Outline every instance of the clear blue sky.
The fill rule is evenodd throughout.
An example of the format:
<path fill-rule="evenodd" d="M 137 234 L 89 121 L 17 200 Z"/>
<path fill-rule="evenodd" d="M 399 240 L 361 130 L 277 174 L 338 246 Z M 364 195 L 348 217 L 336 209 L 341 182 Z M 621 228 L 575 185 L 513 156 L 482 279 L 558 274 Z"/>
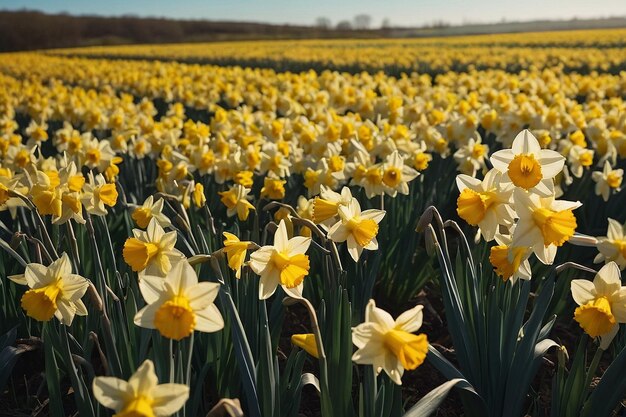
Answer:
<path fill-rule="evenodd" d="M 75 14 L 159 16 L 174 18 L 251 21 L 276 23 L 313 24 L 317 17 L 327 17 L 335 24 L 341 20 L 350 20 L 357 14 L 364 13 L 372 16 L 373 25 L 378 26 L 386 17 L 393 25 L 416 26 L 442 19 L 455 25 L 466 22 L 493 22 L 503 20 L 561 19 L 614 16 L 626 16 L 626 0 L 305 0 L 106 0 L 98 1 L 76 0 L 0 0 L 0 9 L 14 10 L 24 8 L 53 12 L 67 12 Z"/>

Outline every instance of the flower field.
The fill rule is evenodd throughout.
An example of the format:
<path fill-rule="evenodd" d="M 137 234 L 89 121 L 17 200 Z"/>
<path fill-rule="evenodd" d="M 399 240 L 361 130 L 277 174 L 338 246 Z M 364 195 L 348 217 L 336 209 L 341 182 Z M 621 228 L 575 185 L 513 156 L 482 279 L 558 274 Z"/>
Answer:
<path fill-rule="evenodd" d="M 626 292 L 620 273 L 626 266 L 626 194 L 621 191 L 626 154 L 626 29 L 418 39 L 270 41 L 203 44 L 95 47 L 0 55 L 0 415 L 115 416 L 389 417 L 444 416 L 609 416 L 623 413 L 626 394 Z"/>

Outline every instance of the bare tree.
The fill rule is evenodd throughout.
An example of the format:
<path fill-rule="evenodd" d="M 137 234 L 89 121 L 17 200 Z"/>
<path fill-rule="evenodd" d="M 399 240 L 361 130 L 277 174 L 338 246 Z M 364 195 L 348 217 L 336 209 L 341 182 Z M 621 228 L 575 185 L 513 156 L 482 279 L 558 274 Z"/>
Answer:
<path fill-rule="evenodd" d="M 390 29 L 392 26 L 392 24 L 389 18 L 384 18 L 381 25 L 381 29 Z"/>
<path fill-rule="evenodd" d="M 370 29 L 369 28 L 372 22 L 372 17 L 366 14 L 359 14 L 354 17 L 354 25 L 355 29 L 362 30 Z"/>
<path fill-rule="evenodd" d="M 331 27 L 332 23 L 330 19 L 326 17 L 318 17 L 315 22 L 315 26 L 321 29 L 328 29 Z"/>
<path fill-rule="evenodd" d="M 352 30 L 352 24 L 347 20 L 343 20 L 338 23 L 336 27 L 339 30 Z"/>

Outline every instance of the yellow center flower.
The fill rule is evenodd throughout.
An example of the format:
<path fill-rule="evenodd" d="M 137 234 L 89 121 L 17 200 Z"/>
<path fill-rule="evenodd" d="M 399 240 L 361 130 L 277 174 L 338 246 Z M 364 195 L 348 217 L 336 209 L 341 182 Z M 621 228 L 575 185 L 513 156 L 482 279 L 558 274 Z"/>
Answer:
<path fill-rule="evenodd" d="M 537 161 L 532 154 L 522 154 L 515 156 L 508 166 L 508 174 L 514 185 L 523 188 L 527 190 L 537 185 L 543 178 L 540 164 Z"/>
<path fill-rule="evenodd" d="M 297 254 L 291 257 L 284 253 L 275 250 L 271 257 L 271 261 L 280 272 L 280 280 L 281 284 L 288 288 L 294 288 L 301 284 L 304 278 L 308 274 L 310 266 L 308 256 L 303 254 Z"/>
<path fill-rule="evenodd" d="M 417 154 L 416 154 L 414 158 L 414 166 L 416 170 L 421 171 L 427 169 L 430 161 L 431 160 L 430 155 L 429 155 L 425 153 L 421 152 Z"/>
<path fill-rule="evenodd" d="M 336 172 L 344 170 L 343 169 L 345 164 L 343 158 L 338 155 L 334 155 L 329 158 L 329 167 L 332 172 Z"/>
<path fill-rule="evenodd" d="M 593 152 L 589 151 L 587 151 L 580 154 L 579 159 L 580 164 L 585 167 L 591 166 L 593 162 Z"/>
<path fill-rule="evenodd" d="M 304 350 L 312 356 L 319 359 L 319 354 L 314 334 L 309 333 L 307 334 L 295 334 L 291 336 L 291 340 L 292 344 L 299 347 Z"/>
<path fill-rule="evenodd" d="M 481 144 L 475 144 L 472 149 L 472 156 L 475 160 L 484 156 L 486 152 L 486 146 Z"/>
<path fill-rule="evenodd" d="M 61 216 L 62 210 L 62 202 L 54 191 L 43 191 L 37 193 L 33 195 L 33 202 L 37 208 L 40 214 L 44 215 L 48 215 Z"/>
<path fill-rule="evenodd" d="M 544 208 L 538 208 L 532 214 L 534 222 L 539 227 L 544 238 L 545 247 L 551 244 L 558 246 L 562 246 L 565 241 L 572 237 L 577 226 L 576 218 L 571 210 L 564 210 L 559 212 Z"/>
<path fill-rule="evenodd" d="M 384 184 L 392 188 L 397 187 L 402 181 L 402 172 L 399 168 L 395 167 L 390 167 L 384 171 L 382 180 Z"/>
<path fill-rule="evenodd" d="M 18 152 L 17 153 L 14 159 L 14 163 L 19 167 L 21 168 L 25 168 L 25 167 L 30 160 L 31 155 L 27 150 L 23 149 Z"/>
<path fill-rule="evenodd" d="M 253 183 L 253 177 L 254 173 L 251 171 L 240 171 L 235 175 L 234 179 L 235 183 L 239 184 L 247 188 L 248 188 L 252 187 Z"/>
<path fill-rule="evenodd" d="M 170 339 L 179 340 L 189 336 L 194 331 L 196 324 L 196 316 L 190 305 L 188 297 L 180 295 L 162 304 L 156 312 L 154 318 L 154 325 L 161 335 Z"/>
<path fill-rule="evenodd" d="M 316 224 L 320 223 L 337 215 L 338 211 L 338 203 L 316 197 L 313 203 L 313 220 Z"/>
<path fill-rule="evenodd" d="M 118 195 L 115 184 L 106 184 L 99 188 L 96 192 L 99 199 L 107 205 L 111 207 L 115 206 L 117 201 Z"/>
<path fill-rule="evenodd" d="M 384 334 L 383 340 L 385 347 L 391 351 L 398 358 L 405 370 L 411 370 L 415 369 L 422 364 L 426 357 L 428 350 L 428 343 L 427 336 L 423 334 L 416 335 L 402 330 L 391 329 Z"/>
<path fill-rule="evenodd" d="M 68 188 L 73 192 L 79 192 L 82 188 L 85 182 L 85 178 L 81 175 L 74 175 L 76 176 L 71 176 L 68 181 Z"/>
<path fill-rule="evenodd" d="M 134 211 L 131 217 L 136 223 L 139 227 L 145 229 L 148 225 L 153 216 L 150 208 L 144 207 L 137 207 Z"/>
<path fill-rule="evenodd" d="M 383 174 L 379 168 L 377 167 L 368 168 L 364 175 L 366 179 L 369 183 L 377 185 L 382 183 L 383 179 Z"/>
<path fill-rule="evenodd" d="M 153 404 L 153 400 L 146 396 L 140 395 L 140 396 L 129 398 L 131 399 L 127 402 L 122 410 L 113 417 L 155 417 L 152 406 Z"/>
<path fill-rule="evenodd" d="M 494 193 L 488 192 L 477 192 L 468 188 L 467 188 L 462 191 L 457 200 L 457 212 L 461 218 L 465 220 L 469 224 L 475 226 L 479 224 L 484 218 L 487 211 L 496 200 Z"/>
<path fill-rule="evenodd" d="M 79 213 L 82 209 L 82 205 L 79 198 L 74 194 L 63 194 L 62 199 L 63 204 L 69 207 L 71 211 L 75 213 Z"/>
<path fill-rule="evenodd" d="M 523 258 L 526 249 L 522 247 L 518 248 L 510 248 L 506 245 L 500 245 L 491 247 L 489 259 L 497 275 L 498 275 L 506 282 L 519 268 Z M 509 251 L 513 250 L 513 261 L 509 261 Z"/>
<path fill-rule="evenodd" d="M 100 161 L 101 157 L 101 153 L 99 149 L 92 149 L 86 152 L 86 157 L 89 162 L 94 165 L 97 165 Z"/>
<path fill-rule="evenodd" d="M 155 243 L 145 242 L 133 237 L 128 239 L 125 243 L 123 253 L 124 260 L 128 263 L 135 272 L 141 271 L 146 268 L 151 259 L 158 255 L 159 248 Z"/>
<path fill-rule="evenodd" d="M 588 335 L 595 337 L 603 335 L 609 332 L 616 323 L 616 320 L 612 313 L 610 301 L 605 297 L 599 297 L 579 307 L 575 310 L 574 318 Z"/>
<path fill-rule="evenodd" d="M 49 321 L 53 316 L 57 309 L 57 299 L 62 292 L 62 281 L 59 279 L 54 282 L 44 287 L 35 289 L 31 289 L 25 292 L 21 299 L 21 306 L 26 311 L 27 315 L 39 321 Z"/>
<path fill-rule="evenodd" d="M 614 172 L 610 172 L 607 176 L 606 181 L 609 186 L 609 187 L 614 189 L 619 188 L 622 182 L 622 176 L 618 175 Z"/>
<path fill-rule="evenodd" d="M 347 228 L 353 236 L 356 242 L 359 246 L 364 247 L 369 244 L 376 235 L 377 235 L 379 228 L 378 224 L 372 219 L 361 219 L 357 216 L 349 220 L 347 224 Z"/>

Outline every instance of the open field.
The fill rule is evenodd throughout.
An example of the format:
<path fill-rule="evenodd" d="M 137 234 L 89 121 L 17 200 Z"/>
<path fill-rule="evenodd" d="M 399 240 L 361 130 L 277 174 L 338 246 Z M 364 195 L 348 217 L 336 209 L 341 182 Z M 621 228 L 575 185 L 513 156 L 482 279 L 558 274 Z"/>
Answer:
<path fill-rule="evenodd" d="M 609 416 L 624 414 L 626 350 L 626 287 L 622 287 L 621 270 L 626 268 L 626 195 L 622 190 L 626 151 L 626 29 L 412 39 L 271 41 L 95 47 L 0 54 L 0 336 L 0 415 L 197 416 L 389 416 Z"/>

